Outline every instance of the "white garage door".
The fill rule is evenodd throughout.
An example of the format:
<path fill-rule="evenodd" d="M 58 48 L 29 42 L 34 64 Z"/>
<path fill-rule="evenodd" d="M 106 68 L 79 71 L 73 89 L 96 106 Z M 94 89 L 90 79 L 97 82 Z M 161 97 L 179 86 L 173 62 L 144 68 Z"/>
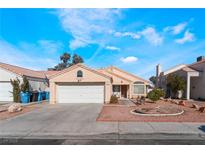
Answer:
<path fill-rule="evenodd" d="M 13 97 L 11 91 L 12 93 L 12 86 L 10 82 L 0 82 L 0 102 L 9 101 L 13 101 Z"/>
<path fill-rule="evenodd" d="M 58 85 L 57 88 L 57 102 L 60 103 L 103 103 L 104 101 L 104 86 L 102 85 Z"/>

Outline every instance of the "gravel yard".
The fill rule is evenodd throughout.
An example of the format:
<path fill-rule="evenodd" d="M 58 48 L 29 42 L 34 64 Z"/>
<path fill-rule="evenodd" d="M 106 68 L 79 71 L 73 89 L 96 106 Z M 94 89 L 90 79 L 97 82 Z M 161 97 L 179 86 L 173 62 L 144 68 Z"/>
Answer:
<path fill-rule="evenodd" d="M 199 107 L 204 106 L 205 106 L 205 103 L 189 102 L 186 101 L 186 105 L 184 106 L 179 105 L 171 103 L 171 102 L 160 101 L 156 103 L 146 103 L 141 105 L 135 106 L 118 105 L 114 105 L 108 106 L 110 105 L 105 105 L 102 109 L 102 110 L 97 119 L 97 121 L 111 121 L 130 122 L 130 121 L 137 122 L 205 122 L 205 114 L 204 112 L 202 113 L 197 110 L 198 109 L 192 108 L 192 104 L 194 103 L 198 105 Z M 184 110 L 184 112 L 182 115 L 172 116 L 162 116 L 160 117 L 150 116 L 134 115 L 130 113 L 131 110 L 145 108 L 153 108 L 158 107 L 158 106 L 166 108 L 173 107 L 173 106 L 180 109 Z"/>

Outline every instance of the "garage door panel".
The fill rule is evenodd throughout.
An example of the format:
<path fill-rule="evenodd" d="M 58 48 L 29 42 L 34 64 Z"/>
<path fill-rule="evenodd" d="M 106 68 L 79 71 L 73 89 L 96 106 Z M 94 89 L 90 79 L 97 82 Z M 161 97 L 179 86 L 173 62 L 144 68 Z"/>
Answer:
<path fill-rule="evenodd" d="M 2 102 L 7 101 L 13 101 L 13 97 L 11 91 L 12 93 L 12 86 L 10 82 L 3 82 L 1 83 L 0 84 L 0 100 L 1 102 L 4 101 Z"/>
<path fill-rule="evenodd" d="M 104 85 L 58 85 L 57 88 L 57 97 L 58 103 L 103 103 L 104 101 Z"/>

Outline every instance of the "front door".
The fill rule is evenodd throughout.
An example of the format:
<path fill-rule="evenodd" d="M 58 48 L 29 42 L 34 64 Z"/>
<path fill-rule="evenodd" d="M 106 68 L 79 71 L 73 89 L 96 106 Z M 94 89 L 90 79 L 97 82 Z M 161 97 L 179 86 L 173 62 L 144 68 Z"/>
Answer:
<path fill-rule="evenodd" d="M 127 85 L 121 85 L 121 97 L 126 98 L 127 98 Z"/>

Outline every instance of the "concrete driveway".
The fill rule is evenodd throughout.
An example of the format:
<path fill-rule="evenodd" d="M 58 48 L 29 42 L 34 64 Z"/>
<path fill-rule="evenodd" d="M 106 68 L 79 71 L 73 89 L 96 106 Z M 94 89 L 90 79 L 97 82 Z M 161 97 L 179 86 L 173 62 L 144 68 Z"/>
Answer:
<path fill-rule="evenodd" d="M 128 140 L 132 141 L 142 139 L 167 139 L 169 138 L 174 139 L 188 139 L 193 141 L 194 139 L 199 140 L 204 142 L 205 136 L 205 124 L 201 123 L 160 123 L 138 122 L 96 122 L 96 118 L 97 118 L 101 110 L 102 106 L 101 104 L 62 104 L 50 105 L 48 104 L 41 108 L 10 119 L 0 121 L 0 135 L 1 143 L 3 139 L 46 139 L 66 139 L 69 145 L 71 140 L 78 140 L 78 143 L 82 143 L 83 140 L 107 140 L 104 143 L 108 144 L 123 143 Z"/>
<path fill-rule="evenodd" d="M 118 129 L 118 125 L 116 122 L 112 123 L 96 123 L 96 119 L 98 115 L 101 110 L 102 106 L 101 104 L 61 104 L 51 105 L 47 104 L 42 108 L 22 115 L 6 120 L 0 121 L 0 136 L 9 137 L 39 137 L 43 136 L 46 138 L 52 138 L 57 136 L 60 138 L 64 138 L 67 136 L 75 136 L 88 135 L 105 134 L 116 133 Z"/>

